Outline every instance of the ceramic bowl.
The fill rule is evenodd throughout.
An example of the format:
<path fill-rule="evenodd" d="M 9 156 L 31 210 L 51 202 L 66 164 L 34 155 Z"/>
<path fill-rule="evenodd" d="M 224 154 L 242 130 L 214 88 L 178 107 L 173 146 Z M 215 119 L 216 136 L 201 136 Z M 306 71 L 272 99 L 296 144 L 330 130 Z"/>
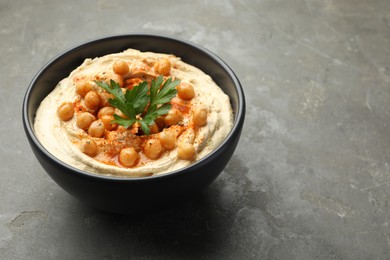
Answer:
<path fill-rule="evenodd" d="M 217 56 L 208 50 L 202 47 L 184 40 L 166 36 L 145 34 L 133 34 L 106 37 L 91 41 L 72 48 L 62 53 L 46 64 L 36 75 L 28 87 L 23 102 L 23 119 L 24 129 L 34 154 L 43 168 L 54 181 L 67 192 L 82 202 L 98 209 L 114 213 L 135 214 L 152 210 L 176 203 L 180 199 L 187 198 L 201 191 L 214 181 L 226 166 L 235 150 L 240 137 L 245 115 L 245 100 L 243 90 L 237 77 L 228 65 Z M 181 57 L 183 61 L 201 69 L 212 78 L 230 98 L 234 114 L 234 122 L 233 127 L 226 139 L 212 152 L 200 160 L 184 168 L 164 174 L 147 177 L 137 178 L 109 177 L 82 171 L 66 164 L 55 157 L 43 147 L 36 137 L 33 127 L 35 113 L 42 100 L 50 93 L 60 80 L 66 77 L 87 58 L 92 58 L 123 51 L 129 48 L 169 54 Z"/>

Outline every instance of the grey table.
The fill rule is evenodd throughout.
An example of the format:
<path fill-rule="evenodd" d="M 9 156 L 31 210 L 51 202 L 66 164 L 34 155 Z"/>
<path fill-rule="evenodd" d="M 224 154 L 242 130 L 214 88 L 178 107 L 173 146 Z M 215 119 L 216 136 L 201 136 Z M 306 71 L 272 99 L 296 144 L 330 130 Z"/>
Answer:
<path fill-rule="evenodd" d="M 386 0 L 326 0 L 154 1 L 97 0 L 89 1 L 0 0 L 0 97 L 1 115 L 0 156 L 1 170 L 0 193 L 0 259 L 390 259 L 390 249 L 390 2 Z M 218 55 L 230 65 L 241 81 L 247 97 L 247 116 L 241 139 L 233 158 L 220 176 L 205 192 L 181 205 L 163 210 L 138 219 L 107 214 L 85 206 L 58 187 L 41 168 L 28 145 L 21 123 L 21 103 L 28 84 L 42 66 L 62 51 L 89 40 L 109 35 L 142 32 L 172 35 L 202 45 Z"/>

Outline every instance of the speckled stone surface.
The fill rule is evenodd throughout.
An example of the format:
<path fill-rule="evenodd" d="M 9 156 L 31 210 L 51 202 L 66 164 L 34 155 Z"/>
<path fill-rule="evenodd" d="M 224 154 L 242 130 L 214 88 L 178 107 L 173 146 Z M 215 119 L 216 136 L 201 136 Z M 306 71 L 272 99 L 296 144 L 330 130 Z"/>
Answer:
<path fill-rule="evenodd" d="M 0 140 L 1 179 L 0 184 L 0 259 L 390 259 L 390 254 L 390 46 L 390 4 L 388 0 L 306 0 L 172 1 L 136 1 L 114 0 L 78 1 L 0 0 L 0 105 L 1 109 Z M 218 55 L 230 65 L 241 81 L 247 97 L 247 116 L 241 139 L 233 158 L 218 179 L 201 195 L 180 205 L 138 219 L 107 214 L 83 205 L 63 191 L 49 178 L 33 155 L 22 128 L 21 105 L 28 84 L 41 67 L 62 51 L 89 40 L 109 35 L 142 32 L 172 35 L 202 45 Z"/>

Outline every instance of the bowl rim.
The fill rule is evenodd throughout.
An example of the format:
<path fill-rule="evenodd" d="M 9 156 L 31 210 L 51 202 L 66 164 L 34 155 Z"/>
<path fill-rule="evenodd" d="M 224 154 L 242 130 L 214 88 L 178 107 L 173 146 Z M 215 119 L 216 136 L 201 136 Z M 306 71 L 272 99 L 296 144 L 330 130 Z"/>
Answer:
<path fill-rule="evenodd" d="M 191 169 L 195 171 L 216 156 L 223 146 L 229 145 L 229 141 L 235 133 L 240 132 L 245 118 L 246 103 L 243 88 L 238 78 L 231 68 L 217 55 L 204 47 L 192 42 L 180 38 L 175 36 L 170 36 L 161 34 L 139 33 L 131 33 L 129 34 L 119 34 L 106 36 L 82 42 L 60 52 L 42 66 L 35 75 L 28 86 L 23 99 L 22 113 L 24 129 L 30 140 L 44 155 L 56 163 L 83 177 L 105 181 L 120 182 L 137 182 L 154 181 L 167 178 L 172 178 L 179 174 L 184 174 L 187 170 Z M 179 169 L 161 174 L 142 177 L 110 176 L 97 173 L 93 173 L 79 169 L 62 161 L 48 151 L 41 143 L 36 136 L 33 128 L 33 124 L 30 124 L 28 109 L 28 104 L 30 100 L 30 96 L 36 82 L 45 71 L 54 63 L 70 53 L 77 50 L 103 41 L 107 41 L 118 38 L 130 38 L 144 37 L 157 38 L 165 40 L 178 42 L 179 44 L 186 45 L 199 51 L 204 53 L 215 61 L 227 72 L 234 84 L 237 95 L 237 111 L 234 116 L 233 125 L 231 130 L 222 142 L 208 154 L 202 158 L 189 165 Z"/>

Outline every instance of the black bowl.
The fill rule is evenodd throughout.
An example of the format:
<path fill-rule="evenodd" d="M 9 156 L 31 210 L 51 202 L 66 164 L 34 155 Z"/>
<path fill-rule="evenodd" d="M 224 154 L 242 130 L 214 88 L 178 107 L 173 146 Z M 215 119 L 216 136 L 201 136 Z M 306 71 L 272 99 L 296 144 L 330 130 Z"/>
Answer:
<path fill-rule="evenodd" d="M 105 211 L 117 213 L 136 214 L 174 203 L 179 199 L 186 198 L 197 193 L 209 185 L 224 169 L 236 148 L 244 122 L 245 112 L 245 100 L 242 88 L 239 81 L 233 71 L 218 57 L 206 49 L 186 41 L 164 36 L 144 34 L 133 34 L 108 37 L 85 43 L 66 51 L 55 58 L 42 68 L 34 78 L 28 88 L 23 103 L 23 121 L 25 132 L 35 155 L 42 166 L 54 181 L 72 196 L 91 206 Z M 66 164 L 55 157 L 44 148 L 35 135 L 33 128 L 35 113 L 42 100 L 50 93 L 60 80 L 66 77 L 87 58 L 92 58 L 123 51 L 129 48 L 171 54 L 181 57 L 183 61 L 200 68 L 216 82 L 230 98 L 234 114 L 234 122 L 232 130 L 224 141 L 211 153 L 188 167 L 161 175 L 138 178 L 108 177 L 82 171 Z"/>

